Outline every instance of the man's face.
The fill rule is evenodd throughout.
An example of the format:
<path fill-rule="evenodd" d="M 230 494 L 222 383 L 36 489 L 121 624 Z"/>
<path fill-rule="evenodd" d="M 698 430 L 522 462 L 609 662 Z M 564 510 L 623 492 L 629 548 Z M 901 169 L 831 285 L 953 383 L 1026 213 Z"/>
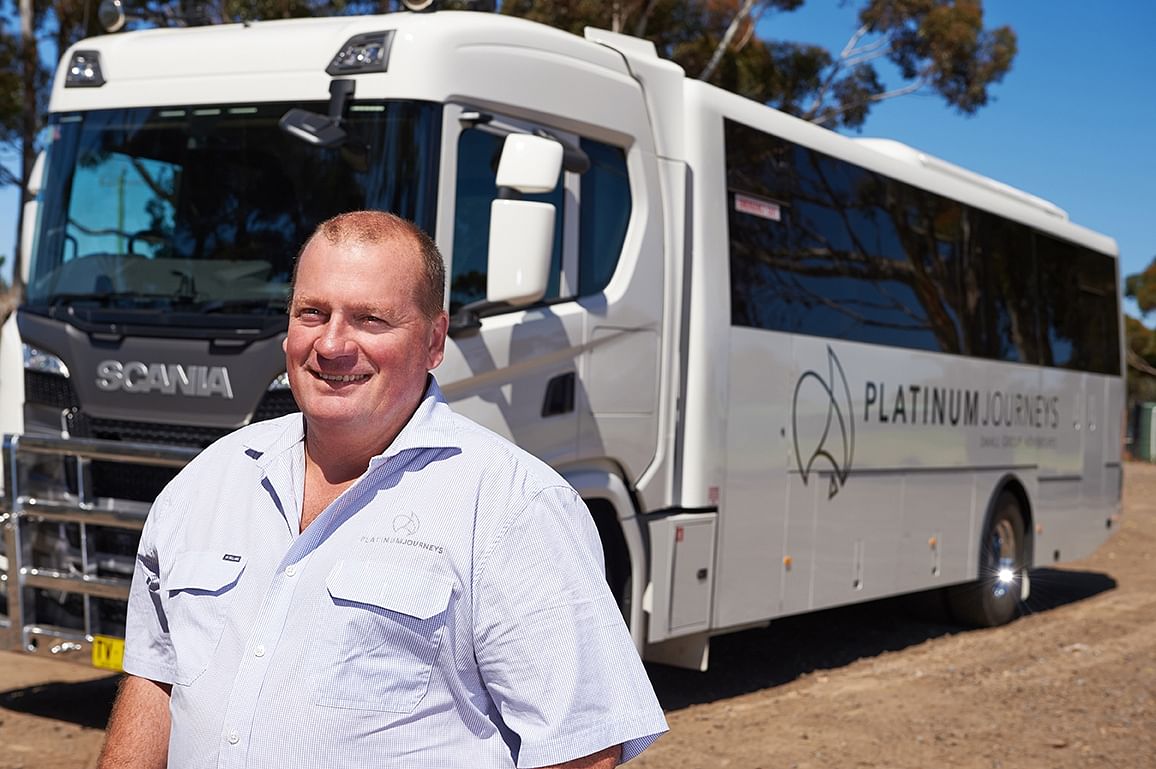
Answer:
<path fill-rule="evenodd" d="M 319 236 L 308 245 L 300 259 L 284 350 L 291 388 L 311 431 L 353 431 L 391 441 L 408 420 L 424 392 L 427 372 L 441 364 L 448 321 L 444 313 L 431 320 L 423 314 L 416 299 L 423 274 L 417 246 L 407 238 L 378 243 L 331 243 Z"/>

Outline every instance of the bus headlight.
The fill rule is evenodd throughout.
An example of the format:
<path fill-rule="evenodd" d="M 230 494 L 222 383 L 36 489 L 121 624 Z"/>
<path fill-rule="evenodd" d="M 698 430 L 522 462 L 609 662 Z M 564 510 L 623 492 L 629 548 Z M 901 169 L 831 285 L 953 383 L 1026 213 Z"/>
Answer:
<path fill-rule="evenodd" d="M 66 365 L 59 357 L 25 343 L 23 349 L 24 369 L 30 371 L 57 375 L 66 378 L 71 375 Z"/>

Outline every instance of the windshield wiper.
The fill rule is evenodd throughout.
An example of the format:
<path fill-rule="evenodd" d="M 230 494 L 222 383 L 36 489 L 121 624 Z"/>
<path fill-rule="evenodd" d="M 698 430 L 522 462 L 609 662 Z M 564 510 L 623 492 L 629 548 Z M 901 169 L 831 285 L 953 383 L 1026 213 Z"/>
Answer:
<path fill-rule="evenodd" d="M 204 314 L 221 313 L 255 313 L 261 311 L 266 311 L 262 314 L 272 314 L 267 311 L 274 311 L 278 314 L 285 313 L 288 308 L 288 299 L 281 297 L 267 298 L 248 298 L 208 301 L 198 310 Z"/>
<path fill-rule="evenodd" d="M 118 291 L 112 292 L 62 293 L 51 295 L 46 302 L 51 307 L 71 306 L 75 303 L 86 302 L 92 302 L 103 308 L 107 308 L 122 303 L 143 303 L 164 302 L 170 305 L 187 305 L 193 301 L 190 297 L 168 293 L 163 293 L 132 291 Z"/>

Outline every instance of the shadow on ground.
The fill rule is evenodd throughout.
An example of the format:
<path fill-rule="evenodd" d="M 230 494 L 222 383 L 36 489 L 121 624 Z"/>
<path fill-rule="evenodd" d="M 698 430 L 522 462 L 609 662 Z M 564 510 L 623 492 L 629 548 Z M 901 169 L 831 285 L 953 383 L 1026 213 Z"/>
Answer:
<path fill-rule="evenodd" d="M 950 622 L 938 603 L 926 595 L 878 601 L 777 620 L 768 627 L 721 636 L 712 641 L 710 670 L 702 674 L 648 663 L 648 669 L 664 710 L 677 710 L 691 705 L 727 698 L 787 683 L 811 672 L 845 666 L 857 660 L 913 646 L 933 638 L 968 631 Z M 65 721 L 92 728 L 105 728 L 120 676 L 111 676 L 81 683 L 50 683 L 0 693 L 0 708 Z M 1040 568 L 1032 573 L 1032 597 L 1023 608 L 1026 614 L 1045 612 L 1116 588 L 1116 581 L 1104 573 Z"/>
<path fill-rule="evenodd" d="M 712 640 L 709 671 L 702 673 L 647 663 L 647 667 L 663 708 L 668 711 L 735 696 L 791 682 L 808 673 L 841 667 L 862 659 L 913 646 L 937 637 L 969 631 L 950 619 L 937 592 L 877 601 L 776 620 L 770 626 L 717 637 Z M 1099 572 L 1040 569 L 1032 572 L 1032 596 L 1022 608 L 1024 614 L 1045 612 L 1116 588 L 1116 580 Z"/>
<path fill-rule="evenodd" d="M 67 683 L 59 682 L 47 683 L 0 693 L 0 709 L 70 722 L 88 728 L 104 729 L 107 724 L 120 675 L 112 675 L 107 677 L 83 682 Z"/>

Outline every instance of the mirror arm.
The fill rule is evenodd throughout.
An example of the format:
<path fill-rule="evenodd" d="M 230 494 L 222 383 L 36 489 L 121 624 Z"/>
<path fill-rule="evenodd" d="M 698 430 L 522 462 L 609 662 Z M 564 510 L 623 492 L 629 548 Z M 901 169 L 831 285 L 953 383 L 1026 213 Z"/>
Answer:
<path fill-rule="evenodd" d="M 484 314 L 489 314 L 493 311 L 510 308 L 507 302 L 492 302 L 488 300 L 479 300 L 462 306 L 450 317 L 448 335 L 452 338 L 475 335 L 481 327 L 481 320 Z"/>
<path fill-rule="evenodd" d="M 564 170 L 582 175 L 592 166 L 589 157 L 581 147 L 543 129 L 537 129 L 532 134 L 540 137 L 549 139 L 558 143 L 563 147 L 563 166 Z M 492 125 L 493 115 L 477 111 L 468 111 L 461 114 L 458 120 L 461 124 L 484 132 L 492 135 L 505 137 L 515 133 L 525 133 Z"/>
<path fill-rule="evenodd" d="M 328 116 L 336 121 L 343 118 L 346 105 L 355 92 L 356 81 L 349 78 L 334 78 L 329 85 L 330 99 L 328 107 Z"/>

